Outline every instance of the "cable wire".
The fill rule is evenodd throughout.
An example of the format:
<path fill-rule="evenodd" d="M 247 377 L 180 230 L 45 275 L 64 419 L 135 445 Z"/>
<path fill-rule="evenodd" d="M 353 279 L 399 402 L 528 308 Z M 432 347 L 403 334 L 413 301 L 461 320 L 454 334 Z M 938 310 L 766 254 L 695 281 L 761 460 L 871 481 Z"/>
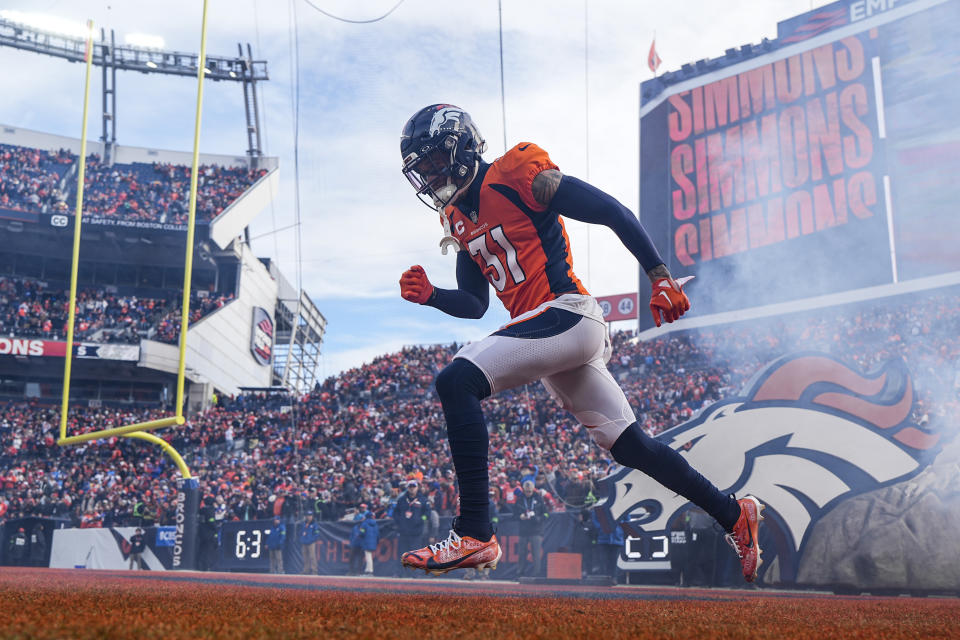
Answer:
<path fill-rule="evenodd" d="M 277 228 L 275 198 L 273 191 L 272 183 L 268 183 L 271 185 L 270 190 L 270 203 L 271 221 L 273 229 L 273 237 L 274 251 L 273 256 L 276 261 L 279 257 L 279 239 L 276 234 Z M 262 52 L 260 37 L 258 10 L 258 0 L 252 0 L 254 21 L 256 49 L 257 56 L 261 56 Z M 269 155 L 270 146 L 267 122 L 268 118 L 266 112 L 264 112 L 263 122 L 261 127 L 264 135 L 264 154 Z M 261 86 L 261 96 L 266 103 L 265 89 Z M 266 233 L 248 239 L 251 240 L 270 234 Z"/>
<path fill-rule="evenodd" d="M 502 0 L 498 0 L 498 14 L 499 36 L 499 50 L 501 95 L 502 115 L 503 134 L 504 154 L 508 150 L 507 141 L 505 101 L 504 65 L 503 46 L 502 8 Z"/>
<path fill-rule="evenodd" d="M 302 284 L 301 241 L 302 237 L 299 156 L 300 90 L 299 35 L 296 10 L 296 0 L 291 0 L 290 5 L 290 33 L 289 31 L 291 54 L 291 105 L 293 120 L 294 187 L 294 200 L 295 226 L 296 230 L 295 241 L 296 282 L 298 297 Z"/>
<path fill-rule="evenodd" d="M 590 168 L 590 133 L 589 122 L 590 112 L 589 91 L 590 87 L 589 76 L 589 23 L 588 0 L 584 0 L 584 72 L 585 96 L 585 181 L 589 182 Z M 586 241 L 587 246 L 586 255 L 587 262 L 586 279 L 588 289 L 592 287 L 591 270 L 591 251 L 590 224 L 586 226 Z"/>
<path fill-rule="evenodd" d="M 276 241 L 276 234 L 286 230 L 292 229 L 300 226 L 300 221 L 281 227 L 274 227 L 271 231 L 267 231 L 251 237 L 250 238 L 251 241 L 268 236 L 274 235 Z M 274 256 L 279 257 L 279 253 L 278 248 Z"/>
<path fill-rule="evenodd" d="M 367 24 L 377 22 L 384 19 L 393 13 L 405 0 L 400 0 L 390 9 L 384 14 L 376 18 L 364 20 L 359 20 L 343 18 L 330 13 L 322 9 L 309 0 L 304 0 L 305 3 L 323 15 L 342 22 L 354 24 Z"/>
<path fill-rule="evenodd" d="M 299 34 L 296 6 L 296 0 L 290 0 L 290 31 L 288 35 L 293 37 L 288 41 L 291 51 L 291 106 L 293 113 L 294 186 L 295 240 L 296 284 L 297 301 L 291 331 L 291 340 L 288 344 L 284 369 L 283 382 L 287 382 L 290 363 L 300 327 L 300 306 L 303 295 L 302 288 L 302 259 L 301 246 L 302 236 L 301 213 L 301 198 L 299 164 L 300 83 Z M 299 363 L 292 401 L 291 424 L 295 430 L 299 422 L 299 405 L 300 395 L 303 391 L 299 385 L 302 363 Z"/>

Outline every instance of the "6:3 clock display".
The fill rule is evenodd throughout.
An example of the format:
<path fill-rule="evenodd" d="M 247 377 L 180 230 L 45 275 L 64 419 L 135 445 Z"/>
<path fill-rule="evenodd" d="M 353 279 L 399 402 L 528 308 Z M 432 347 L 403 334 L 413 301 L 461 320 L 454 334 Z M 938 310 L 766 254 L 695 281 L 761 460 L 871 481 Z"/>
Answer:
<path fill-rule="evenodd" d="M 272 520 L 256 520 L 254 521 L 223 521 L 219 536 L 219 560 L 218 567 L 225 570 L 238 569 L 252 571 L 264 570 L 269 568 L 269 556 L 266 545 L 266 541 L 273 524 Z"/>
<path fill-rule="evenodd" d="M 235 557 L 240 558 L 248 558 L 255 559 L 261 557 L 262 545 L 263 539 L 267 532 L 257 529 L 251 531 L 240 529 L 234 534 L 235 540 Z"/>

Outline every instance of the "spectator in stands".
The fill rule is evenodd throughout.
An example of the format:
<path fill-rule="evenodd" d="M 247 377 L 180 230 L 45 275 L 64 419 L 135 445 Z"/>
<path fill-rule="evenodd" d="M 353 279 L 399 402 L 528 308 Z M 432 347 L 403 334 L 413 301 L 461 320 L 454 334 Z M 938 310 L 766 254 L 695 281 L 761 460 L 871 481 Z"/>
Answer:
<path fill-rule="evenodd" d="M 85 212 L 94 217 L 117 218 L 135 221 L 181 224 L 187 223 L 190 176 L 190 166 L 159 163 L 148 165 L 143 163 L 102 165 L 98 156 L 93 155 L 88 158 L 85 180 Z M 222 167 L 215 165 L 200 165 L 199 170 L 196 221 L 207 222 L 215 218 L 267 171 L 249 170 L 243 167 Z"/>
<path fill-rule="evenodd" d="M 87 216 L 143 222 L 186 224 L 191 166 L 162 163 L 147 164 L 141 163 L 104 165 L 97 154 L 92 154 L 86 159 L 84 208 Z M 64 190 L 64 179 L 73 164 L 77 164 L 78 157 L 67 150 L 49 151 L 11 145 L 0 144 L 0 208 L 38 213 L 48 211 L 69 213 Z M 265 170 L 252 170 L 245 167 L 224 167 L 216 165 L 200 165 L 199 170 L 196 220 L 200 222 L 208 222 L 220 214 L 265 174 Z"/>
<path fill-rule="evenodd" d="M 618 573 L 617 563 L 624 546 L 624 535 L 619 523 L 613 523 L 611 531 L 605 532 L 598 519 L 596 509 L 590 509 L 591 525 L 595 535 L 595 546 L 598 562 L 600 566 L 601 575 L 609 576 L 616 581 Z"/>
<path fill-rule="evenodd" d="M 170 343 L 179 340 L 180 297 L 172 294 L 169 300 L 111 293 L 105 288 L 86 288 L 78 290 L 75 323 L 75 338 L 85 340 L 96 338 L 98 342 L 138 342 L 142 338 L 151 338 Z M 36 337 L 48 339 L 64 339 L 67 327 L 69 287 L 53 287 L 49 282 L 29 278 L 0 276 L 0 333 L 22 337 Z M 191 297 L 191 319 L 192 323 L 221 308 L 233 298 L 232 294 L 197 294 Z"/>
<path fill-rule="evenodd" d="M 363 568 L 364 554 L 364 529 L 365 511 L 358 510 L 354 515 L 349 542 L 350 548 L 348 575 L 356 576 L 361 574 Z"/>
<path fill-rule="evenodd" d="M 312 511 L 307 511 L 303 522 L 300 526 L 299 539 L 303 561 L 303 573 L 309 575 L 314 575 L 318 573 L 316 550 L 316 544 L 320 537 L 320 531 L 318 526 L 314 519 Z"/>
<path fill-rule="evenodd" d="M 582 471 L 575 471 L 574 477 L 565 484 L 566 490 L 565 500 L 572 508 L 581 508 L 588 505 L 593 501 L 592 484 Z"/>
<path fill-rule="evenodd" d="M 233 520 L 249 521 L 257 518 L 257 511 L 253 503 L 252 494 L 246 492 L 238 498 L 233 510 Z"/>
<path fill-rule="evenodd" d="M 46 567 L 49 559 L 47 556 L 47 539 L 42 522 L 36 522 L 33 527 L 30 534 L 30 552 L 29 550 L 30 564 L 33 566 L 42 566 Z"/>
<path fill-rule="evenodd" d="M 379 541 L 379 526 L 372 511 L 366 510 L 363 514 L 364 519 L 361 524 L 360 533 L 362 537 L 362 545 L 364 556 L 364 569 L 363 574 L 366 576 L 374 576 L 374 557 L 373 555 L 377 548 Z"/>
<path fill-rule="evenodd" d="M 197 542 L 197 569 L 201 571 L 208 571 L 213 569 L 217 559 L 217 543 L 219 531 L 219 523 L 216 518 L 215 498 L 211 495 L 207 495 L 203 499 L 198 515 Z"/>
<path fill-rule="evenodd" d="M 28 539 L 24 527 L 19 527 L 14 535 L 10 537 L 8 545 L 8 556 L 12 565 L 24 565 L 26 560 L 28 548 Z"/>
<path fill-rule="evenodd" d="M 519 576 L 529 575 L 535 577 L 540 576 L 541 567 L 544 524 L 547 517 L 546 506 L 540 494 L 536 492 L 534 482 L 529 479 L 522 484 L 522 492 L 513 507 L 514 516 L 519 520 L 519 545 L 518 549 L 520 560 Z"/>
<path fill-rule="evenodd" d="M 39 213 L 61 202 L 63 197 L 60 187 L 68 166 L 77 159 L 68 150 L 47 151 L 4 144 L 0 144 L 0 209 Z"/>
<path fill-rule="evenodd" d="M 407 484 L 406 492 L 399 497 L 393 515 L 399 538 L 398 544 L 400 549 L 417 548 L 423 545 L 423 538 L 427 521 L 429 517 L 425 501 L 419 494 L 419 483 L 415 480 L 409 480 Z"/>
<path fill-rule="evenodd" d="M 576 518 L 577 525 L 573 533 L 572 548 L 573 552 L 582 554 L 582 573 L 584 577 L 597 574 L 597 565 L 599 561 L 596 542 L 597 534 L 596 518 L 594 514 L 594 509 L 580 511 Z"/>
<path fill-rule="evenodd" d="M 286 538 L 286 527 L 279 516 L 275 516 L 271 528 L 268 532 L 265 543 L 268 550 L 269 558 L 269 570 L 271 574 L 284 574 L 283 554 Z"/>
<path fill-rule="evenodd" d="M 129 558 L 129 569 L 133 570 L 135 567 L 138 571 L 143 569 L 142 555 L 145 549 L 145 539 L 143 529 L 138 527 L 135 531 L 134 535 L 129 540 L 130 547 Z"/>

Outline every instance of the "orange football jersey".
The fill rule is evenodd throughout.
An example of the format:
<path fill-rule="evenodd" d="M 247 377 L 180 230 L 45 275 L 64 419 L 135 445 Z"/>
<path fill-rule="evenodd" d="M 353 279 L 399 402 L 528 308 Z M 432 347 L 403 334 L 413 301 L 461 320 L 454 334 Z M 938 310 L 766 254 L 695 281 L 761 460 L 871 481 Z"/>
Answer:
<path fill-rule="evenodd" d="M 532 143 L 520 143 L 490 165 L 481 184 L 475 221 L 454 204 L 446 208 L 453 235 L 479 266 L 496 291 L 498 297 L 513 318 L 565 293 L 589 294 L 573 272 L 570 243 L 561 217 L 538 203 L 531 190 L 533 180 L 541 171 L 558 168 L 545 151 Z"/>

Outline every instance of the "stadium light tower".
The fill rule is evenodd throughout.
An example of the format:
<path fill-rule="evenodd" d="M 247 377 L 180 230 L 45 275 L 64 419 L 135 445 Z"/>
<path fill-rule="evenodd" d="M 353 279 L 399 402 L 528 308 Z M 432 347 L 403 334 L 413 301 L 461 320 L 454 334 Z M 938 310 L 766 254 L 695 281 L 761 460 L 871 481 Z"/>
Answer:
<path fill-rule="evenodd" d="M 135 71 L 147 74 L 160 74 L 196 77 L 199 54 L 172 51 L 141 44 L 117 44 L 114 31 L 101 29 L 99 43 L 94 43 L 93 64 L 102 68 L 103 134 L 104 162 L 112 165 L 116 140 L 116 74 L 118 70 Z M 247 137 L 247 154 L 251 168 L 257 168 L 262 154 L 259 126 L 259 108 L 256 83 L 268 80 L 267 63 L 263 60 L 253 60 L 251 47 L 247 43 L 245 56 L 243 45 L 238 43 L 238 57 L 206 56 L 204 77 L 216 81 L 240 82 L 243 87 Z M 52 56 L 75 62 L 83 62 L 85 54 L 85 38 L 41 29 L 0 17 L 0 45 Z M 160 44 L 161 40 L 153 40 L 150 44 Z"/>

